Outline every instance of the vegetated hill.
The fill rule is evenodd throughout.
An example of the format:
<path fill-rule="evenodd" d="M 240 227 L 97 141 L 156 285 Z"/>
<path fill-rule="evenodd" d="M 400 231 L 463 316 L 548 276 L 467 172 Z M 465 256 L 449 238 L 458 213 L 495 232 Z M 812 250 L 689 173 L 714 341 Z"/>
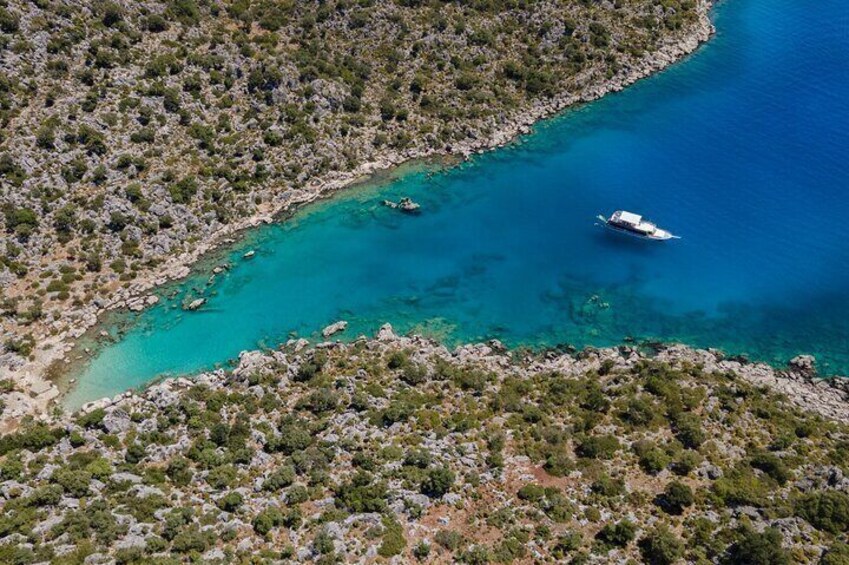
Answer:
<path fill-rule="evenodd" d="M 60 334 L 85 305 L 108 303 L 105 298 L 143 273 L 246 218 L 267 213 L 318 189 L 319 184 L 371 162 L 387 165 L 415 155 L 487 145 L 529 111 L 599 94 L 637 74 L 662 50 L 678 42 L 704 38 L 706 4 L 692 0 L 623 0 L 598 2 L 583 0 L 372 1 L 150 0 L 146 1 L 4 0 L 0 5 L 0 269 L 5 350 L 27 356 L 45 329 Z M 27 324 L 42 328 L 27 338 Z M 661 65 L 675 57 L 664 51 Z"/>
<path fill-rule="evenodd" d="M 298 351 L 299 343 L 277 352 L 244 354 L 237 369 L 167 382 L 77 415 L 35 424 L 0 439 L 0 560 L 4 563 L 167 563 L 185 561 L 258 563 L 277 559 L 317 562 L 416 562 L 623 562 L 630 558 L 656 563 L 846 563 L 849 552 L 842 543 L 849 528 L 848 426 L 795 408 L 788 399 L 752 384 L 748 367 L 705 352 L 674 348 L 650 359 L 629 348 L 568 354 L 507 352 L 495 344 L 463 347 L 453 352 L 421 338 L 397 338 L 382 330 L 381 339 Z"/>

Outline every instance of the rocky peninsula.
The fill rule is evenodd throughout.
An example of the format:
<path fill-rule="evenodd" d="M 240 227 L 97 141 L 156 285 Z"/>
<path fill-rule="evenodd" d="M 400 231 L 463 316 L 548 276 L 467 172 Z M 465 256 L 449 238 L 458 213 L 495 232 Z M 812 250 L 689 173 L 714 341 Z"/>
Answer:
<path fill-rule="evenodd" d="M 449 349 L 420 337 L 397 337 L 387 325 L 373 338 L 346 344 L 293 341 L 276 351 L 243 353 L 236 368 L 160 383 L 145 390 L 90 404 L 78 416 L 58 415 L 0 437 L 0 559 L 5 563 L 64 562 L 107 563 L 247 563 L 262 562 L 607 563 L 737 563 L 741 564 L 846 563 L 849 551 L 842 541 L 849 528 L 849 480 L 846 466 L 849 435 L 845 386 L 817 383 L 810 358 L 796 358 L 785 372 L 724 357 L 717 352 L 675 347 L 644 351 L 629 347 L 568 353 L 507 351 L 497 342 Z"/>
<path fill-rule="evenodd" d="M 0 201 L 4 237 L 0 240 L 1 372 L 21 392 L 3 425 L 14 425 L 23 413 L 42 413 L 59 392 L 45 377 L 77 338 L 107 309 L 141 309 L 156 299 L 148 294 L 157 284 L 187 275 L 189 265 L 205 252 L 244 229 L 410 159 L 444 155 L 466 155 L 506 143 L 540 118 L 619 89 L 683 57 L 711 35 L 708 1 L 554 2 L 401 2 L 197 3 L 192 0 L 161 2 L 8 2 L 0 9 L 3 137 L 0 141 Z"/>

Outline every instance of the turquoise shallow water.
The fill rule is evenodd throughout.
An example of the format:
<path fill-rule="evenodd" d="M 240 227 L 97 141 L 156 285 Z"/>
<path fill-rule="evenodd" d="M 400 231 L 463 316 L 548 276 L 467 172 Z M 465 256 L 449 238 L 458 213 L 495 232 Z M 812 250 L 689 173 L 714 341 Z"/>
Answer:
<path fill-rule="evenodd" d="M 357 189 L 306 209 L 289 221 L 252 232 L 226 257 L 235 267 L 207 288 L 208 268 L 172 290 L 177 294 L 149 311 L 119 320 L 124 330 L 118 342 L 100 349 L 66 400 L 69 406 L 138 386 L 160 375 L 192 372 L 224 363 L 245 349 L 275 345 L 293 335 L 310 336 L 338 318 L 351 322 L 347 336 L 373 332 L 386 321 L 401 331 L 420 330 L 450 342 L 497 337 L 512 345 L 613 345 L 628 337 L 684 341 L 780 364 L 799 352 L 814 353 L 825 373 L 849 374 L 849 73 L 849 10 L 844 3 L 828 0 L 813 6 L 800 0 L 730 0 L 715 11 L 719 36 L 687 61 L 625 91 L 542 124 L 518 143 L 444 171 L 420 167 L 382 185 Z M 684 238 L 660 244 L 626 238 L 594 226 L 593 217 L 621 208 L 642 212 Z M 409 196 L 422 204 L 423 214 L 414 218 L 380 206 L 382 199 Z M 204 294 L 209 301 L 202 311 L 187 313 L 178 308 L 184 297 Z M 240 257 L 249 248 L 258 252 L 252 261 Z"/>

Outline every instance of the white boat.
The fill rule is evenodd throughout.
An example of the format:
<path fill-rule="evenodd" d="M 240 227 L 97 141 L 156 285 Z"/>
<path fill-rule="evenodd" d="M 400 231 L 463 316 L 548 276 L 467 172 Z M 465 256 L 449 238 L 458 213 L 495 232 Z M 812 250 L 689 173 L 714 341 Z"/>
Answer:
<path fill-rule="evenodd" d="M 660 240 L 679 239 L 679 237 L 674 235 L 668 231 L 660 228 L 654 223 L 644 220 L 642 216 L 631 212 L 619 210 L 613 213 L 608 219 L 599 214 L 598 218 L 604 226 L 617 231 L 645 239 Z"/>

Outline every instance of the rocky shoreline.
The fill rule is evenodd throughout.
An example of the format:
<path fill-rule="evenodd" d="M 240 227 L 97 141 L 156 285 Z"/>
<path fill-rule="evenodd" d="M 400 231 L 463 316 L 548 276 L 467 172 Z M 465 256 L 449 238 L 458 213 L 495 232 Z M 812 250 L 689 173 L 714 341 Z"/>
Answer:
<path fill-rule="evenodd" d="M 819 563 L 823 556 L 846 554 L 841 532 L 849 528 L 849 481 L 844 470 L 849 406 L 846 385 L 817 383 L 811 358 L 798 356 L 784 372 L 722 356 L 719 352 L 670 345 L 646 352 L 627 346 L 570 353 L 509 351 L 496 341 L 451 349 L 423 337 L 398 337 L 387 324 L 373 338 L 347 343 L 292 341 L 273 352 L 244 352 L 233 371 L 216 370 L 191 379 L 179 378 L 88 404 L 79 414 L 57 414 L 0 441 L 0 511 L 7 529 L 0 552 L 16 548 L 19 563 L 83 551 L 87 563 L 143 563 L 188 554 L 209 563 L 250 561 L 252 556 L 301 562 L 530 562 L 624 562 L 637 559 L 653 563 L 698 562 Z"/>
<path fill-rule="evenodd" d="M 528 354 L 524 360 L 528 371 L 543 373 L 551 371 L 573 376 L 599 370 L 604 363 L 613 361 L 615 369 L 625 371 L 633 370 L 639 363 L 651 359 L 678 369 L 688 366 L 696 366 L 709 373 L 732 374 L 755 386 L 767 388 L 785 397 L 792 404 L 803 410 L 816 413 L 830 420 L 849 423 L 849 379 L 841 377 L 823 379 L 818 377 L 813 356 L 801 355 L 793 358 L 785 369 L 777 369 L 763 363 L 752 363 L 742 359 L 726 357 L 722 352 L 710 349 L 698 349 L 679 344 L 659 345 L 649 354 L 637 347 L 625 345 L 614 348 L 588 348 L 576 354 L 544 351 L 540 354 Z M 351 343 L 325 341 L 313 345 L 317 349 L 339 349 L 344 351 L 360 345 L 380 349 L 407 349 L 422 359 L 434 356 L 495 370 L 509 366 L 516 354 L 496 340 L 487 343 L 469 344 L 451 350 L 436 341 L 420 336 L 397 336 L 390 324 L 385 324 L 371 341 L 363 336 Z M 288 351 L 301 352 L 308 350 L 312 344 L 307 339 L 291 340 L 275 352 L 243 351 L 232 374 L 245 376 L 284 361 Z M 220 370 L 202 373 L 195 378 L 169 379 L 151 386 L 154 395 L 163 390 L 172 391 L 193 386 L 196 381 L 224 386 L 229 376 L 228 371 Z M 82 413 L 119 404 L 140 394 L 136 391 L 129 391 L 112 397 L 91 401 L 81 408 Z M 329 332 L 326 339 L 336 332 Z M 146 389 L 141 396 L 149 394 Z"/>
<path fill-rule="evenodd" d="M 151 291 L 167 282 L 183 278 L 190 273 L 190 267 L 202 257 L 225 243 L 231 242 L 243 231 L 274 220 L 281 215 L 323 198 L 381 172 L 411 161 L 450 156 L 463 158 L 510 143 L 517 136 L 529 133 L 533 124 L 579 103 L 589 102 L 612 92 L 617 92 L 639 80 L 660 71 L 691 53 L 715 32 L 709 17 L 712 2 L 698 2 L 698 22 L 682 39 L 669 40 L 656 51 L 640 59 L 637 64 L 621 70 L 610 79 L 589 86 L 579 93 L 561 92 L 548 99 L 535 101 L 531 107 L 517 113 L 490 136 L 463 140 L 453 145 L 449 155 L 438 149 L 419 149 L 386 152 L 379 159 L 360 165 L 350 172 L 335 172 L 324 177 L 313 179 L 304 189 L 296 190 L 283 201 L 263 204 L 255 214 L 228 224 L 189 251 L 169 259 L 151 271 L 143 273 L 128 285 L 117 289 L 109 298 L 99 298 L 79 309 L 70 308 L 62 312 L 62 317 L 34 334 L 36 345 L 31 360 L 12 359 L 7 353 L 5 362 L 0 361 L 0 379 L 12 378 L 20 390 L 7 400 L 7 408 L 0 420 L 0 429 L 11 429 L 24 414 L 43 414 L 60 393 L 59 389 L 44 376 L 51 364 L 60 362 L 73 347 L 74 341 L 95 325 L 99 317 L 106 311 L 122 309 L 139 310 L 155 302 L 157 298 Z"/>

